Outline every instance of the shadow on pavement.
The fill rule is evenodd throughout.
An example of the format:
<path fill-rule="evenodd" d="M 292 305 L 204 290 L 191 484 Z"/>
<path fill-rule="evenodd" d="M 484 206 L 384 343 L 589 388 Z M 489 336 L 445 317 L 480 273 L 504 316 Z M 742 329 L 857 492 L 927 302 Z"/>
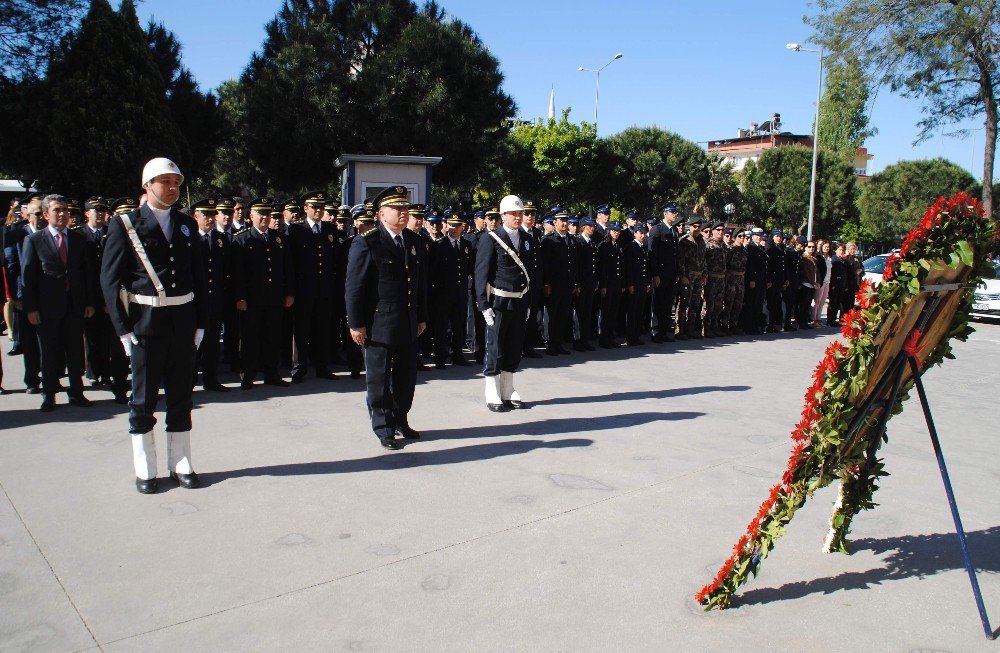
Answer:
<path fill-rule="evenodd" d="M 494 424 L 482 426 L 438 429 L 423 434 L 423 440 L 454 439 L 532 435 L 539 436 L 562 435 L 566 434 L 623 428 L 663 421 L 677 421 L 695 419 L 706 414 L 701 412 L 681 412 L 645 412 L 627 413 L 597 417 L 580 417 L 554 418 L 524 423 Z"/>
<path fill-rule="evenodd" d="M 714 392 L 740 392 L 750 390 L 750 386 L 738 385 L 740 386 L 703 386 L 657 390 L 610 393 L 583 397 L 571 396 L 557 397 L 531 402 L 531 406 L 624 401 L 633 401 L 647 399 L 661 399 Z"/>
<path fill-rule="evenodd" d="M 890 581 L 915 577 L 921 578 L 956 569 L 965 569 L 956 533 L 936 533 L 924 535 L 904 536 L 881 539 L 862 539 L 851 543 L 851 550 L 855 552 L 867 550 L 877 555 L 892 552 L 883 560 L 884 566 L 862 572 L 850 572 L 830 577 L 786 584 L 776 588 L 764 588 L 748 591 L 734 600 L 734 605 L 755 605 L 802 598 L 814 594 L 830 594 L 840 590 L 865 589 Z M 992 527 L 988 529 L 966 533 L 970 554 L 977 570 L 981 572 L 1000 572 L 1000 527 Z"/>
<path fill-rule="evenodd" d="M 442 451 L 417 451 L 406 453 L 387 453 L 376 457 L 338 461 L 322 461 L 257 467 L 199 474 L 202 488 L 233 478 L 261 476 L 290 476 L 344 474 L 452 464 L 492 459 L 505 456 L 524 454 L 537 449 L 557 449 L 575 447 L 585 447 L 593 444 L 593 439 L 573 438 L 553 441 L 521 440 L 464 446 Z M 372 435 L 372 446 L 378 446 L 377 442 Z"/>

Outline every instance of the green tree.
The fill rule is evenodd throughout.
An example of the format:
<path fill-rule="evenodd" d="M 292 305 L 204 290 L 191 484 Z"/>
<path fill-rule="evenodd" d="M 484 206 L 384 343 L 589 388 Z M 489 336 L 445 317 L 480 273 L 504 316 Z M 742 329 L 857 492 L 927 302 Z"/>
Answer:
<path fill-rule="evenodd" d="M 79 20 L 88 4 L 83 0 L 0 0 L 0 80 L 10 82 L 26 77 L 35 77 L 44 66 L 49 53 Z"/>
<path fill-rule="evenodd" d="M 523 169 L 510 171 L 510 178 L 518 180 L 521 186 L 509 189 L 534 199 L 536 206 L 545 207 L 556 202 L 567 208 L 584 208 L 592 198 L 594 181 L 597 175 L 597 137 L 594 125 L 586 122 L 579 124 L 569 121 L 570 109 L 566 108 L 558 120 L 540 120 L 535 124 L 519 126 L 512 131 L 510 137 L 513 143 L 509 151 L 515 152 L 523 166 L 529 161 L 532 172 L 528 174 Z"/>
<path fill-rule="evenodd" d="M 724 211 L 725 205 L 732 204 L 734 209 L 731 219 L 737 222 L 744 222 L 743 194 L 739 186 L 739 177 L 734 173 L 732 164 L 721 160 L 718 156 L 708 156 L 708 165 L 709 179 L 702 200 L 706 216 L 714 220 L 725 220 L 730 219 Z"/>
<path fill-rule="evenodd" d="M 881 241 L 888 241 L 898 238 L 917 225 L 926 210 L 938 197 L 973 191 L 977 187 L 976 180 L 963 168 L 942 158 L 901 162 L 891 165 L 868 179 L 862 187 L 858 203 L 860 212 L 858 226 L 859 237 Z"/>
<path fill-rule="evenodd" d="M 692 205 L 701 199 L 710 181 L 709 159 L 702 148 L 672 132 L 653 127 L 631 127 L 602 141 L 600 167 L 604 190 L 608 200 L 623 206 L 634 207 L 643 213 L 659 215 L 659 207 L 668 200 Z"/>
<path fill-rule="evenodd" d="M 850 161 L 855 155 L 857 148 L 862 147 L 867 139 L 877 133 L 877 129 L 870 125 L 868 113 L 869 84 L 862 69 L 855 58 L 848 58 L 842 61 L 834 61 L 826 69 L 825 89 L 820 106 L 820 116 L 819 145 L 830 153 L 839 155 Z"/>
<path fill-rule="evenodd" d="M 140 186 L 139 174 L 145 161 L 155 156 L 175 157 L 182 166 L 182 137 L 171 117 L 165 94 L 165 87 L 137 18 L 132 0 L 124 0 L 118 13 L 114 12 L 106 0 L 94 0 L 79 28 L 52 57 L 45 79 L 32 97 L 31 120 L 25 124 L 33 138 L 33 148 L 17 154 L 19 159 L 34 172 L 43 187 L 74 194 L 137 194 Z"/>
<path fill-rule="evenodd" d="M 830 51 L 836 60 L 856 56 L 861 67 L 871 75 L 876 84 L 886 84 L 903 95 L 923 99 L 925 118 L 920 121 L 919 141 L 927 138 L 943 125 L 980 117 L 984 120 L 985 132 L 982 197 L 987 214 L 992 212 L 992 187 L 998 123 L 997 96 L 997 66 L 1000 55 L 1000 14 L 995 0 L 818 0 L 819 13 L 806 21 L 818 31 L 817 41 Z"/>
<path fill-rule="evenodd" d="M 810 148 L 794 146 L 766 149 L 757 162 L 752 162 L 742 171 L 745 194 L 745 213 L 748 218 L 767 227 L 797 229 L 804 233 L 807 224 L 809 205 L 812 153 Z M 844 225 L 856 219 L 855 197 L 856 182 L 852 167 L 839 157 L 820 152 L 817 167 L 817 189 L 813 233 L 822 236 L 838 236 Z"/>

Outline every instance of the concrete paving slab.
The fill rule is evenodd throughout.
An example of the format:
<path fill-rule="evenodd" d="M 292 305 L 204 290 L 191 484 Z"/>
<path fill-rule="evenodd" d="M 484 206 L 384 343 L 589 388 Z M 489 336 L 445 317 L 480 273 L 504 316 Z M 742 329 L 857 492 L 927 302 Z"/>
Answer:
<path fill-rule="evenodd" d="M 18 580 L 26 600 L 0 603 L 0 632 L 0 650 L 74 650 L 97 644 L 104 650 L 561 650 L 764 649 L 997 650 L 982 637 L 930 444 L 915 400 L 891 424 L 885 455 L 891 474 L 876 498 L 883 506 L 855 521 L 855 556 L 819 554 L 833 495 L 829 488 L 804 508 L 735 610 L 705 615 L 692 596 L 712 575 L 786 463 L 789 439 L 811 371 L 833 333 L 824 332 L 664 345 L 532 361 L 517 378 L 521 394 L 535 402 L 531 409 L 498 416 L 483 407 L 482 380 L 463 368 L 422 374 L 410 422 L 426 436 L 401 452 L 382 451 L 368 428 L 362 383 L 346 379 L 218 395 L 196 392 L 194 460 L 206 487 L 188 492 L 165 482 L 159 494 L 141 497 L 133 490 L 125 416 L 106 391 L 89 392 L 99 405 L 89 411 L 64 407 L 47 416 L 37 412 L 37 397 L 18 394 L 0 398 L 0 481 L 45 567 Z M 1000 525 L 996 502 L 997 460 L 991 420 L 1000 373 L 1000 326 L 986 324 L 926 381 L 987 600 L 1000 622 Z M 42 640 L 14 636 L 35 622 L 75 624 L 76 635 Z M 21 372 L 5 358 L 7 388 Z"/>

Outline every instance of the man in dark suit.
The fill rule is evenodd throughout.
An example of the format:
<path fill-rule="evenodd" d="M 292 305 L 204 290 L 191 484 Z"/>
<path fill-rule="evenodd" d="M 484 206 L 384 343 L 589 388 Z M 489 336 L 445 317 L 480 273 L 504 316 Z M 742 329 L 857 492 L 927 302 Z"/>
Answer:
<path fill-rule="evenodd" d="M 28 394 L 36 394 L 41 392 L 41 365 L 39 344 L 35 327 L 28 322 L 23 305 L 23 276 L 22 272 L 23 248 L 27 237 L 46 226 L 39 201 L 33 200 L 22 205 L 22 214 L 28 216 L 22 224 L 10 226 L 5 233 L 4 244 L 4 255 L 7 279 L 11 293 L 11 299 L 14 309 L 13 314 L 17 324 L 18 338 L 17 344 L 11 351 L 11 355 L 22 355 L 24 364 L 24 381 Z"/>
<path fill-rule="evenodd" d="M 325 192 L 316 191 L 303 196 L 305 221 L 288 225 L 289 252 L 295 276 L 294 331 L 297 359 L 292 370 L 292 383 L 299 383 L 304 379 L 311 363 L 318 378 L 333 380 L 337 378 L 329 369 L 331 353 L 335 299 L 338 272 L 339 238 L 336 226 L 331 222 L 322 219 L 327 199 Z"/>
<path fill-rule="evenodd" d="M 644 327 L 643 312 L 646 297 L 650 291 L 651 273 L 650 258 L 648 248 L 646 244 L 648 229 L 644 223 L 640 222 L 633 227 L 633 240 L 623 247 L 624 261 L 624 277 L 627 291 L 626 298 L 626 341 L 629 346 L 635 346 L 644 344 L 640 337 Z"/>
<path fill-rule="evenodd" d="M 593 335 L 595 298 L 598 290 L 597 252 L 598 242 L 593 238 L 595 231 L 595 220 L 585 217 L 578 222 L 579 234 L 576 238 L 577 249 L 578 253 L 579 293 L 574 300 L 574 307 L 577 317 L 579 329 L 579 337 L 574 344 L 574 350 L 579 351 L 594 351 L 595 347 L 589 343 Z"/>
<path fill-rule="evenodd" d="M 513 386 L 513 377 L 521 360 L 526 323 L 530 306 L 530 271 L 523 261 L 533 245 L 533 241 L 520 229 L 523 217 L 523 203 L 517 196 L 509 195 L 503 198 L 499 206 L 500 222 L 497 230 L 486 232 L 480 239 L 476 258 L 475 287 L 478 310 L 482 313 L 486 327 L 484 368 L 486 404 L 492 412 L 504 412 L 525 406 Z"/>
<path fill-rule="evenodd" d="M 287 237 L 279 231 L 269 228 L 272 218 L 269 198 L 259 198 L 250 202 L 251 228 L 242 232 L 234 239 L 232 251 L 232 272 L 237 311 L 240 311 L 240 334 L 242 375 L 241 388 L 245 391 L 251 389 L 258 371 L 263 370 L 265 384 L 283 387 L 290 385 L 279 375 L 278 368 L 281 353 L 282 321 L 283 312 L 294 305 L 295 283 L 294 272 L 288 250 Z"/>
<path fill-rule="evenodd" d="M 96 291 L 96 271 L 84 237 L 68 227 L 70 217 L 66 198 L 60 195 L 49 195 L 42 199 L 42 210 L 48 223 L 47 228 L 31 234 L 24 243 L 22 264 L 24 310 L 30 324 L 36 328 L 41 352 L 43 399 L 40 410 L 49 412 L 55 409 L 55 395 L 59 389 L 64 364 L 68 371 L 69 403 L 81 407 L 91 407 L 91 402 L 83 396 L 82 378 L 84 373 L 83 320 L 93 316 Z"/>
<path fill-rule="evenodd" d="M 230 392 L 229 388 L 221 384 L 218 379 L 218 367 L 220 355 L 220 339 L 225 316 L 227 299 L 231 294 L 230 253 L 231 243 L 229 235 L 216 229 L 217 201 L 213 198 L 206 198 L 192 205 L 195 220 L 198 224 L 198 249 L 205 261 L 207 297 L 206 305 L 207 317 L 205 335 L 198 350 L 197 366 L 201 371 L 203 388 L 207 391 L 222 392 Z"/>
<path fill-rule="evenodd" d="M 546 353 L 553 356 L 571 353 L 561 345 L 566 336 L 571 316 L 573 298 L 579 294 L 577 252 L 576 240 L 568 234 L 568 221 L 570 216 L 567 210 L 560 209 L 553 216 L 554 232 L 543 238 L 541 247 L 542 257 L 543 294 L 548 317 L 548 338 Z"/>
<path fill-rule="evenodd" d="M 620 241 L 621 225 L 616 222 L 608 224 L 605 238 L 598 248 L 598 276 L 600 300 L 600 320 L 599 341 L 602 348 L 608 349 L 617 348 L 616 332 L 621 304 L 625 290 L 622 246 Z"/>
<path fill-rule="evenodd" d="M 137 492 L 148 494 L 156 492 L 155 412 L 162 384 L 165 393 L 168 475 L 185 488 L 196 487 L 200 482 L 192 467 L 190 447 L 192 392 L 196 355 L 207 325 L 207 295 L 204 259 L 199 253 L 196 221 L 173 207 L 179 198 L 183 176 L 175 163 L 162 157 L 150 160 L 144 168 L 141 179 L 146 192 L 146 203 L 130 213 L 116 215 L 109 223 L 101 275 L 101 286 L 114 329 L 131 361 L 132 377 L 129 424 L 132 440 Z"/>
<path fill-rule="evenodd" d="M 367 403 L 373 431 L 384 448 L 396 450 L 401 448 L 396 435 L 417 440 L 421 435 L 408 424 L 408 413 L 412 405 L 416 380 L 417 340 L 426 327 L 428 310 L 426 272 L 418 249 L 422 244 L 421 238 L 406 228 L 410 203 L 409 192 L 403 185 L 388 187 L 374 198 L 373 204 L 379 223 L 376 228 L 354 239 L 349 254 L 345 296 L 350 331 L 353 342 L 364 347 L 366 369 Z"/>
<path fill-rule="evenodd" d="M 222 362 L 229 366 L 230 371 L 236 372 L 241 370 L 239 359 L 239 313 L 236 309 L 236 300 L 233 294 L 233 286 L 231 282 L 227 286 L 223 314 L 222 348 L 221 352 Z M 249 225 L 243 225 L 237 228 L 237 212 L 242 218 L 243 206 L 242 200 L 238 200 L 228 197 L 217 198 L 216 207 L 217 211 L 216 220 L 216 228 L 217 232 L 226 234 L 230 247 L 236 235 L 249 227 Z"/>
<path fill-rule="evenodd" d="M 429 264 L 429 297 L 433 318 L 430 326 L 435 329 L 433 340 L 435 368 L 443 369 L 449 357 L 453 365 L 468 366 L 463 353 L 466 337 L 469 294 L 468 287 L 473 255 L 471 245 L 461 237 L 466 225 L 461 215 L 451 214 L 447 221 L 448 228 L 447 235 L 431 245 Z"/>
<path fill-rule="evenodd" d="M 530 358 L 543 358 L 535 349 L 541 341 L 539 321 L 543 306 L 542 297 L 542 262 L 540 242 L 544 232 L 537 225 L 538 210 L 530 200 L 525 200 L 521 232 L 528 240 L 527 250 L 522 260 L 530 273 L 530 280 L 528 300 L 529 314 L 526 326 L 523 347 L 523 356 Z M 477 309 L 476 314 L 480 314 Z"/>

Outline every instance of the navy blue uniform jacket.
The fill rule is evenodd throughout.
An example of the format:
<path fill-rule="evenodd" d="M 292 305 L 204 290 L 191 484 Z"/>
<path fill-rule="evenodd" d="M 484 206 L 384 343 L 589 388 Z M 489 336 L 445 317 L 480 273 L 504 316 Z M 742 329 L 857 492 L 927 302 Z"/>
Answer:
<path fill-rule="evenodd" d="M 348 326 L 353 329 L 366 328 L 369 341 L 388 346 L 411 344 L 418 338 L 418 324 L 427 322 L 427 274 L 420 249 L 425 243 L 419 236 L 408 229 L 401 231 L 404 247 L 400 249 L 396 245 L 391 234 L 381 223 L 376 228 L 353 240 L 349 253 L 345 292 Z"/>

